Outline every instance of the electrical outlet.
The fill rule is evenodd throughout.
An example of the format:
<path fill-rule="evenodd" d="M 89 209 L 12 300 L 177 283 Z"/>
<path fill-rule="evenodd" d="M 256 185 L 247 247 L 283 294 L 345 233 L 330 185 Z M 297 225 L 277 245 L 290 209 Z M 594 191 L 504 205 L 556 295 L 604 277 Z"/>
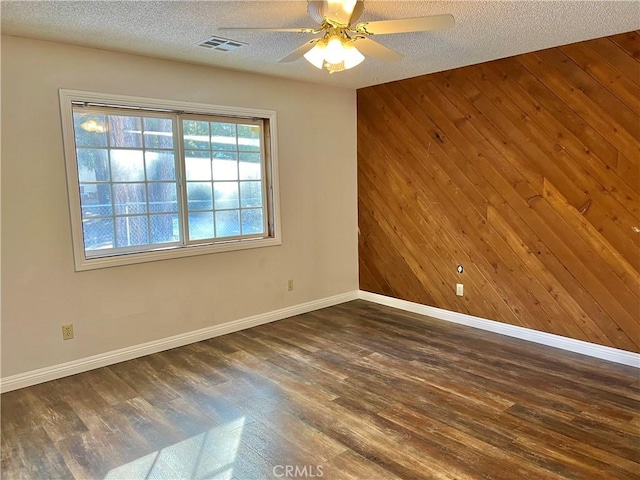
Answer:
<path fill-rule="evenodd" d="M 287 287 L 288 291 L 293 291 L 294 289 L 294 282 L 291 278 L 289 281 L 288 279 L 288 283 Z"/>
<path fill-rule="evenodd" d="M 73 324 L 64 324 L 66 325 L 62 325 L 62 332 L 63 340 L 69 340 L 74 338 L 74 333 Z"/>
<path fill-rule="evenodd" d="M 463 284 L 456 284 L 456 295 L 461 297 L 464 295 L 464 291 Z"/>

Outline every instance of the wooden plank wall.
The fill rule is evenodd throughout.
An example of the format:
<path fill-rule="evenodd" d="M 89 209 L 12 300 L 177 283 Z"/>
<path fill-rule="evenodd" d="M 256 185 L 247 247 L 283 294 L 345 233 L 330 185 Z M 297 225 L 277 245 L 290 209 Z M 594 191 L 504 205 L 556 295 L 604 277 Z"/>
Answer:
<path fill-rule="evenodd" d="M 358 148 L 360 289 L 381 294 L 630 351 L 640 352 L 640 34 L 632 32 L 358 90 Z M 455 296 L 455 283 L 464 283 L 464 297 Z M 465 267 L 463 275 L 456 272 L 458 263 Z"/>

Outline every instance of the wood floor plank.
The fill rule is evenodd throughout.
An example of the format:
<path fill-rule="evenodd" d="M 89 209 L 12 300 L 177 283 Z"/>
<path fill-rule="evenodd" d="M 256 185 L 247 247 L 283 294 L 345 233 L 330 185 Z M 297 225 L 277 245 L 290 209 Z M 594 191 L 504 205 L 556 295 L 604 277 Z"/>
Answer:
<path fill-rule="evenodd" d="M 278 479 L 289 467 L 293 478 L 308 478 L 310 473 L 330 479 L 477 479 L 640 480 L 640 386 L 637 369 L 599 360 L 358 300 L 2 395 L 2 478 L 28 479 L 129 480 L 149 478 L 222 478 L 239 480 Z M 120 386 L 121 395 L 101 386 Z"/>
<path fill-rule="evenodd" d="M 374 479 L 385 480 L 397 480 L 401 478 L 388 471 L 380 466 L 374 461 L 367 459 L 351 450 L 347 451 L 331 460 L 323 470 L 323 476 L 326 478 L 332 478 L 348 480 Z"/>
<path fill-rule="evenodd" d="M 21 479 L 28 480 L 46 478 L 75 478 L 73 474 L 60 451 L 49 437 L 44 429 L 39 427 L 31 430 L 27 434 L 7 437 L 3 438 L 2 449 L 1 477 L 5 479 Z"/>

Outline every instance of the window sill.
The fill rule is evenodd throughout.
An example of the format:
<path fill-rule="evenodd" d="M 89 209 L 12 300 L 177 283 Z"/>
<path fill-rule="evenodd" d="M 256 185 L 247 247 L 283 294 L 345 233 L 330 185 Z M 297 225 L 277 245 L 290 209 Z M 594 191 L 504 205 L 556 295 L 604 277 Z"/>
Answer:
<path fill-rule="evenodd" d="M 75 271 L 83 271 L 143 263 L 210 254 L 266 247 L 282 245 L 281 239 L 276 237 L 261 239 L 237 241 L 232 241 L 225 243 L 203 245 L 185 246 L 150 251 L 92 258 L 76 257 Z"/>

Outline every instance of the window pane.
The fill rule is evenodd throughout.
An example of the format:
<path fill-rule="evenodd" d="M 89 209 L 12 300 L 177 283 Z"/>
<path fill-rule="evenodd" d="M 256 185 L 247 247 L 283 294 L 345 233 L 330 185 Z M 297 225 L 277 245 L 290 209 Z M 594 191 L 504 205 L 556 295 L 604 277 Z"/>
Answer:
<path fill-rule="evenodd" d="M 261 179 L 262 174 L 261 161 L 261 157 L 260 153 L 240 153 L 239 155 L 240 161 L 239 166 L 240 180 L 256 180 Z"/>
<path fill-rule="evenodd" d="M 73 116 L 75 151 L 70 151 L 71 177 L 77 172 L 78 183 L 69 187 L 74 213 L 79 193 L 81 218 L 73 220 L 74 236 L 81 225 L 88 259 L 159 250 L 163 247 L 187 247 L 191 244 L 222 244 L 212 250 L 234 248 L 230 238 L 242 240 L 242 236 L 268 236 L 271 212 L 264 207 L 270 191 L 265 191 L 267 180 L 271 179 L 269 159 L 262 126 L 259 121 L 216 113 L 197 115 L 171 111 L 161 103 L 157 109 L 119 109 L 110 99 L 91 100 L 90 107 L 73 104 Z M 98 267 L 98 262 L 87 260 L 86 265 Z M 128 263 L 122 257 L 113 263 Z M 65 142 L 71 140 L 65 130 Z"/>
<path fill-rule="evenodd" d="M 257 125 L 238 125 L 237 129 L 238 131 L 238 150 L 243 151 L 252 151 L 256 152 L 260 151 L 260 140 L 261 136 L 260 127 Z"/>
<path fill-rule="evenodd" d="M 157 243 L 176 242 L 180 240 L 179 227 L 179 220 L 177 214 L 171 214 L 167 215 L 150 215 L 151 231 L 151 235 L 152 243 Z"/>
<path fill-rule="evenodd" d="M 211 122 L 212 137 L 211 140 L 213 150 L 227 150 L 236 151 L 236 124 L 232 123 L 227 123 Z"/>
<path fill-rule="evenodd" d="M 242 208 L 257 207 L 262 207 L 262 182 L 240 182 L 240 188 L 241 204 Z"/>
<path fill-rule="evenodd" d="M 119 147 L 138 148 L 142 147 L 141 117 L 125 116 L 109 116 L 109 138 L 110 146 L 115 147 Z"/>
<path fill-rule="evenodd" d="M 110 150 L 111 162 L 112 181 L 119 182 L 144 181 L 145 177 L 143 154 L 142 150 L 114 150 Z"/>
<path fill-rule="evenodd" d="M 197 213 L 190 213 L 188 217 L 189 229 L 189 236 L 191 240 L 208 239 L 214 237 L 213 212 L 199 212 Z"/>
<path fill-rule="evenodd" d="M 111 191 L 111 186 L 108 184 L 88 184 L 80 186 L 82 213 L 83 218 L 98 216 L 108 216 L 112 215 Z"/>
<path fill-rule="evenodd" d="M 107 146 L 107 123 L 105 115 L 91 114 L 86 114 L 74 112 L 73 116 L 74 122 L 75 142 L 77 147 L 86 146 Z"/>
<path fill-rule="evenodd" d="M 149 209 L 150 213 L 173 212 L 178 212 L 177 194 L 176 183 L 154 183 L 156 182 L 147 184 L 148 191 Z"/>
<path fill-rule="evenodd" d="M 147 213 L 146 202 L 146 198 L 145 185 L 141 183 L 132 183 L 130 184 L 113 184 L 113 193 L 116 215 Z"/>
<path fill-rule="evenodd" d="M 251 234 L 257 234 L 264 233 L 263 214 L 262 209 L 251 209 L 247 210 L 241 210 L 242 224 L 242 235 Z"/>
<path fill-rule="evenodd" d="M 130 216 L 126 217 L 116 217 L 116 239 L 117 247 L 123 247 L 148 244 L 148 233 L 147 216 Z"/>
<path fill-rule="evenodd" d="M 114 245 L 114 230 L 113 219 L 109 218 L 104 218 L 100 219 L 86 219 L 82 222 L 85 250 L 94 250 L 106 248 L 112 248 Z"/>
<path fill-rule="evenodd" d="M 233 152 L 213 152 L 212 168 L 213 172 L 213 180 L 238 180 L 238 171 L 237 154 Z"/>
<path fill-rule="evenodd" d="M 211 180 L 212 176 L 211 171 L 211 160 L 209 151 L 192 151 L 186 151 L 185 156 L 185 168 L 187 180 Z"/>
<path fill-rule="evenodd" d="M 147 180 L 151 181 L 158 180 L 175 180 L 175 160 L 173 152 L 159 151 L 145 151 L 145 155 Z"/>
<path fill-rule="evenodd" d="M 214 182 L 214 193 L 215 209 L 225 209 L 238 208 L 239 206 L 238 191 L 238 186 L 237 182 Z"/>
<path fill-rule="evenodd" d="M 212 184 L 209 182 L 187 182 L 187 197 L 189 210 L 213 210 L 212 188 Z"/>
<path fill-rule="evenodd" d="M 215 212 L 216 228 L 217 237 L 221 237 L 236 236 L 240 235 L 239 212 L 238 210 L 231 210 L 227 211 L 221 211 Z"/>
<path fill-rule="evenodd" d="M 171 119 L 155 118 L 144 118 L 144 140 L 146 148 L 164 148 L 173 149 L 173 123 Z"/>
<path fill-rule="evenodd" d="M 78 174 L 80 182 L 99 182 L 104 181 L 108 182 L 110 179 L 109 167 L 107 151 L 104 149 L 79 149 L 77 151 Z"/>
<path fill-rule="evenodd" d="M 208 150 L 210 149 L 209 136 L 209 122 L 189 120 L 184 120 L 183 124 L 184 146 L 185 150 L 192 149 L 203 149 Z"/>

